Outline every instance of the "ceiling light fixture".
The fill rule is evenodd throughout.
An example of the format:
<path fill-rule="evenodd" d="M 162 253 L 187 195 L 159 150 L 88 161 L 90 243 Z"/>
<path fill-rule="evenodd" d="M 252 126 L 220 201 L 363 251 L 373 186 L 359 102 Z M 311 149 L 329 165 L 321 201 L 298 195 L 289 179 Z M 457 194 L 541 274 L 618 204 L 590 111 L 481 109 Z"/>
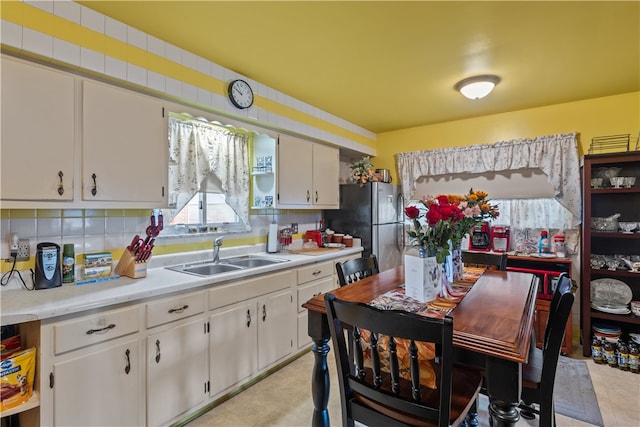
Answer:
<path fill-rule="evenodd" d="M 481 75 L 467 78 L 460 81 L 454 85 L 454 88 L 467 98 L 472 99 L 478 99 L 483 98 L 489 94 L 500 81 L 500 77 L 493 75 Z"/>

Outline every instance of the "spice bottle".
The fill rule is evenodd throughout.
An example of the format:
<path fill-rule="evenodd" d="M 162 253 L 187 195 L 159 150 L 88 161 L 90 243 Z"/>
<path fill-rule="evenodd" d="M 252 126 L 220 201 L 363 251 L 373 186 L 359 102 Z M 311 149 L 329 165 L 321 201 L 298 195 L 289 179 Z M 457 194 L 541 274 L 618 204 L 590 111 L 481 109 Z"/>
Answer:
<path fill-rule="evenodd" d="M 542 254 L 547 254 L 551 252 L 550 244 L 548 236 L 548 232 L 546 230 L 542 230 L 541 233 L 539 244 L 539 253 Z"/>
<path fill-rule="evenodd" d="M 74 244 L 64 244 L 63 248 L 62 267 L 62 283 L 72 283 L 75 279 L 74 275 L 75 269 L 75 261 Z"/>
<path fill-rule="evenodd" d="M 629 350 L 629 358 L 628 362 L 629 370 L 633 373 L 640 373 L 640 350 L 635 343 L 630 343 Z"/>
<path fill-rule="evenodd" d="M 591 353 L 593 361 L 597 364 L 601 364 L 605 363 L 603 355 L 603 350 L 602 345 L 598 337 L 594 335 L 592 342 L 591 349 Z"/>
<path fill-rule="evenodd" d="M 618 345 L 618 368 L 624 371 L 629 371 L 628 361 L 629 357 L 629 353 L 628 348 L 624 341 L 619 340 Z"/>
<path fill-rule="evenodd" d="M 615 344 L 609 341 L 606 341 L 604 347 L 604 355 L 607 363 L 610 367 L 615 368 L 617 367 L 617 358 Z"/>

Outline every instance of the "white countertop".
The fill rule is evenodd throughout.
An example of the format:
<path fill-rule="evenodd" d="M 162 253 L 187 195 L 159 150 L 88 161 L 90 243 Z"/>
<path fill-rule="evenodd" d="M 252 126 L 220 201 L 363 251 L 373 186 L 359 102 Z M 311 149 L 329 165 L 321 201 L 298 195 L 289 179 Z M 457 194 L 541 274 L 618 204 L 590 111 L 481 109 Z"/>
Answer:
<path fill-rule="evenodd" d="M 258 275 L 329 260 L 353 254 L 358 254 L 362 247 L 344 249 L 319 255 L 306 255 L 282 253 L 271 254 L 261 253 L 250 254 L 287 259 L 287 262 L 249 269 L 240 270 L 204 277 L 168 270 L 165 266 L 206 259 L 211 255 L 211 251 L 205 251 L 175 255 L 162 255 L 153 258 L 146 277 L 138 279 L 123 277 L 118 279 L 82 285 L 66 284 L 56 288 L 32 291 L 21 288 L 3 289 L 0 294 L 1 302 L 1 324 L 6 325 L 51 318 L 122 303 L 145 299 L 212 285 L 225 283 Z M 221 253 L 221 257 L 236 255 Z"/>

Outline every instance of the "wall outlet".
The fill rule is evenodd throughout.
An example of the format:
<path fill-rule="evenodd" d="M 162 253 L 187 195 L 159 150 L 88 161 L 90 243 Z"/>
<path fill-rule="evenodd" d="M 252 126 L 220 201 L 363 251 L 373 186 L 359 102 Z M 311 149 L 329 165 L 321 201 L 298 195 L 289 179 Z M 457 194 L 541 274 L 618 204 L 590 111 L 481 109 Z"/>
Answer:
<path fill-rule="evenodd" d="M 21 239 L 18 244 L 18 248 L 17 252 L 16 261 L 28 261 L 30 258 L 30 247 L 29 240 L 27 239 Z"/>
<path fill-rule="evenodd" d="M 291 226 L 291 230 L 293 234 L 297 234 L 298 232 L 298 223 L 292 223 Z"/>

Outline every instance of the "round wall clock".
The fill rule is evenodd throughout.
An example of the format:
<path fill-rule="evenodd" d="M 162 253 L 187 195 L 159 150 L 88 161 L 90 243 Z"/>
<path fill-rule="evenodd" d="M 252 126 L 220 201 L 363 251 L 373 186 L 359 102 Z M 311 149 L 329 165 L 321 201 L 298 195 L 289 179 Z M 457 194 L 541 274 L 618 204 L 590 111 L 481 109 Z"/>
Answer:
<path fill-rule="evenodd" d="M 240 109 L 245 109 L 251 107 L 254 99 L 253 92 L 250 86 L 247 82 L 243 80 L 238 79 L 231 82 L 228 87 L 228 95 L 230 100 L 233 105 Z"/>

